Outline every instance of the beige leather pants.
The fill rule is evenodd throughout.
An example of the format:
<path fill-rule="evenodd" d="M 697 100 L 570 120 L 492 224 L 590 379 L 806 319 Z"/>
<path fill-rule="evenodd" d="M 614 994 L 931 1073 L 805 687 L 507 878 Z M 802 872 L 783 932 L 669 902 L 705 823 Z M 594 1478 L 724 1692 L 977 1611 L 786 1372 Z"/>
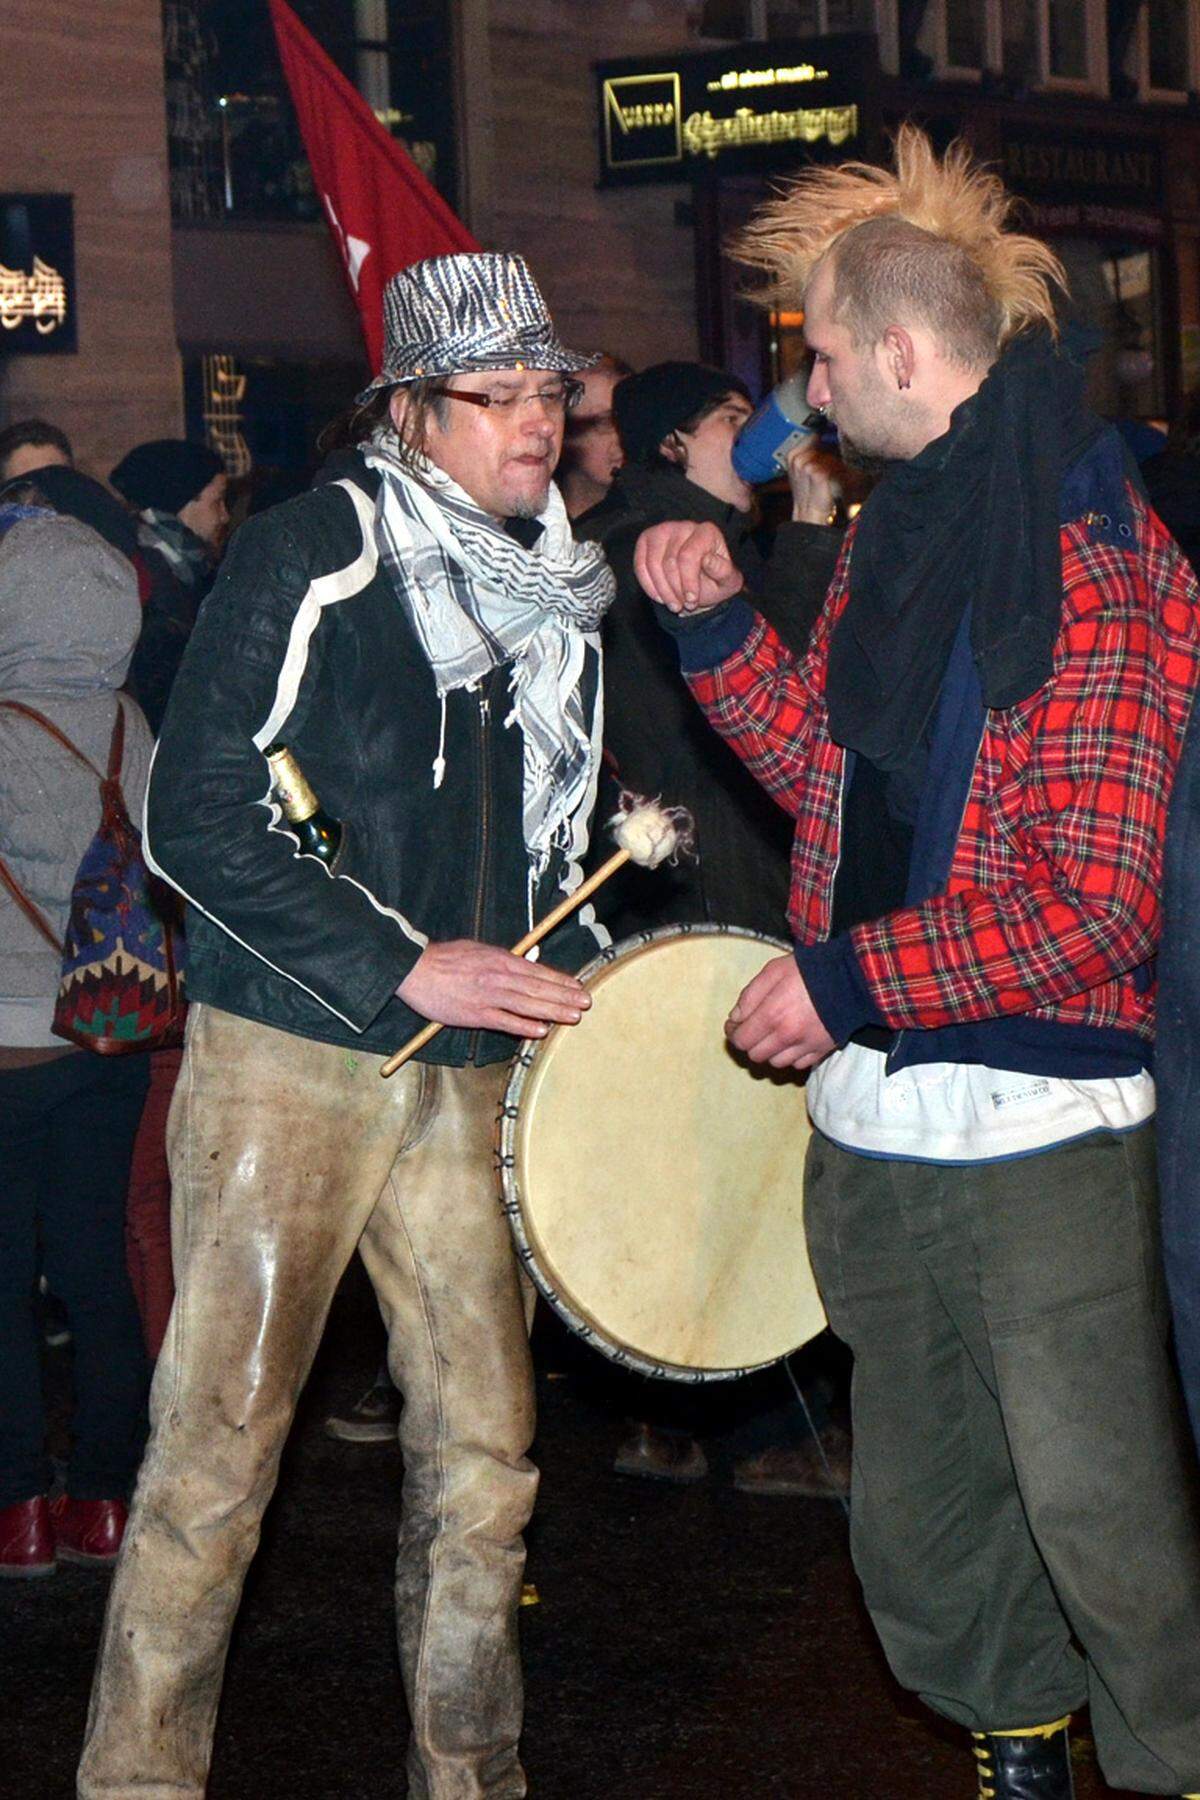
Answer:
<path fill-rule="evenodd" d="M 200 1006 L 194 1009 L 169 1128 L 177 1297 L 152 1392 L 152 1432 L 107 1612 L 77 1793 L 87 1800 L 199 1800 L 204 1793 L 228 1640 L 298 1395 L 311 1366 L 337 1282 L 357 1244 L 370 1273 L 388 1329 L 390 1373 L 405 1397 L 400 1430 L 405 1469 L 396 1587 L 399 1648 L 413 1729 L 408 1762 L 409 1793 L 417 1800 L 509 1799 L 527 1792 L 517 1750 L 523 1703 L 515 1623 L 525 1554 L 520 1536 L 532 1509 L 538 1476 L 526 1456 L 535 1423 L 523 1288 L 495 1191 L 490 1142 L 505 1066 L 449 1070 L 414 1063 L 382 1082 L 378 1057 L 346 1052 Z"/>

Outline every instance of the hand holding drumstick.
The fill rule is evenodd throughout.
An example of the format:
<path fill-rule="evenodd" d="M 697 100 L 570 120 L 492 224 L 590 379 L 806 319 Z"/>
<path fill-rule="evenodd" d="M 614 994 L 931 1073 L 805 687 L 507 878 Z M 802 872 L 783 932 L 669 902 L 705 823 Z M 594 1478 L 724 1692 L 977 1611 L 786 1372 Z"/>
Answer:
<path fill-rule="evenodd" d="M 509 951 L 468 939 L 428 945 L 396 993 L 408 1005 L 432 1021 L 381 1066 L 381 1076 L 388 1077 L 448 1024 L 503 1032 L 520 1037 L 544 1037 L 551 1024 L 575 1024 L 592 1001 L 586 988 L 571 975 L 525 960 L 525 954 L 629 860 L 652 868 L 690 846 L 692 822 L 683 809 L 662 807 L 623 793 L 620 812 L 609 822 L 620 849 Z"/>
<path fill-rule="evenodd" d="M 415 1011 L 436 1017 L 438 1028 L 449 1025 L 509 1033 L 523 1038 L 544 1036 L 549 1023 L 574 1024 L 591 1001 L 586 989 L 572 976 L 540 964 L 527 962 L 518 954 L 478 941 L 467 939 L 428 944 L 396 994 Z"/>

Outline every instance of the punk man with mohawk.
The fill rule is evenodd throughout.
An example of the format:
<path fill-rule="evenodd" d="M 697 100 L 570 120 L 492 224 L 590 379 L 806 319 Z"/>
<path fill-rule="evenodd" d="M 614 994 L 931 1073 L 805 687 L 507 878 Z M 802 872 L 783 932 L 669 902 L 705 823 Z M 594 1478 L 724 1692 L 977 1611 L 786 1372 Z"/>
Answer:
<path fill-rule="evenodd" d="M 1200 1793 L 1200 1539 L 1168 1363 L 1156 1216 L 1151 1061 L 1164 814 L 1200 663 L 1200 589 L 1126 472 L 1118 436 L 1083 406 L 1081 373 L 1056 352 L 1053 290 L 1065 276 L 1047 246 L 1007 230 L 1009 195 L 957 145 L 940 162 L 919 130 L 901 129 L 893 172 L 861 165 L 808 170 L 749 227 L 739 251 L 769 275 L 768 298 L 802 306 L 813 361 L 808 397 L 837 424 L 844 452 L 878 464 L 883 474 L 849 536 L 806 656 L 797 658 L 750 607 L 720 535 L 707 524 L 661 524 L 639 541 L 638 577 L 676 635 L 685 677 L 711 721 L 797 822 L 789 916 L 796 950 L 769 963 L 733 1003 L 727 1034 L 755 1062 L 809 1070 L 808 1099 L 814 1130 L 805 1175 L 810 1250 L 832 1324 L 855 1352 L 852 1541 L 867 1603 L 897 1679 L 973 1735 L 980 1794 L 1006 1800 L 1066 1800 L 1072 1793 L 1067 1717 L 1086 1701 L 1103 1772 L 1113 1787 L 1155 1794 Z"/>

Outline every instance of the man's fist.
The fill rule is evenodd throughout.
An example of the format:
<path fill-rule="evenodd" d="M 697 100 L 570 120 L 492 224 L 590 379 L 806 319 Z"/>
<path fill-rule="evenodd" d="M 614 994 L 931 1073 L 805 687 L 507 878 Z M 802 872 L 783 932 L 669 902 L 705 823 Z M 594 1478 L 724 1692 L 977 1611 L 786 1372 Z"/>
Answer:
<path fill-rule="evenodd" d="M 841 492 L 838 461 L 819 447 L 819 441 L 814 438 L 794 448 L 787 461 L 787 472 L 792 498 L 792 521 L 823 526 L 831 523 L 835 506 Z"/>
<path fill-rule="evenodd" d="M 634 563 L 637 580 L 650 598 L 678 614 L 710 609 L 740 592 L 745 583 L 716 524 L 670 521 L 651 527 L 642 533 L 636 547 Z"/>

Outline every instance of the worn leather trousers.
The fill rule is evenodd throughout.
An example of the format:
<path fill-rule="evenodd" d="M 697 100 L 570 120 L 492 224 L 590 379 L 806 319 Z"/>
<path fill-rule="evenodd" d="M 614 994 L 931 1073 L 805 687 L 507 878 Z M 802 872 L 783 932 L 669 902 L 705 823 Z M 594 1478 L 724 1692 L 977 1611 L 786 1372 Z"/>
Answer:
<path fill-rule="evenodd" d="M 152 1432 L 107 1612 L 77 1793 L 87 1800 L 201 1800 L 230 1633 L 299 1393 L 311 1366 L 337 1282 L 357 1245 L 370 1272 L 388 1331 L 390 1374 L 405 1398 L 399 1432 L 405 1466 L 396 1589 L 399 1648 L 412 1726 L 407 1773 L 412 1800 L 508 1800 L 527 1791 L 517 1751 L 523 1705 L 516 1628 L 524 1555 L 521 1534 L 532 1508 L 538 1475 L 526 1457 L 535 1424 L 525 1296 L 494 1187 L 490 1139 L 505 1067 L 446 1069 L 412 1062 L 386 1083 L 377 1057 L 313 1042 L 202 1006 L 194 1008 L 169 1128 L 177 1296 L 152 1392 Z"/>

